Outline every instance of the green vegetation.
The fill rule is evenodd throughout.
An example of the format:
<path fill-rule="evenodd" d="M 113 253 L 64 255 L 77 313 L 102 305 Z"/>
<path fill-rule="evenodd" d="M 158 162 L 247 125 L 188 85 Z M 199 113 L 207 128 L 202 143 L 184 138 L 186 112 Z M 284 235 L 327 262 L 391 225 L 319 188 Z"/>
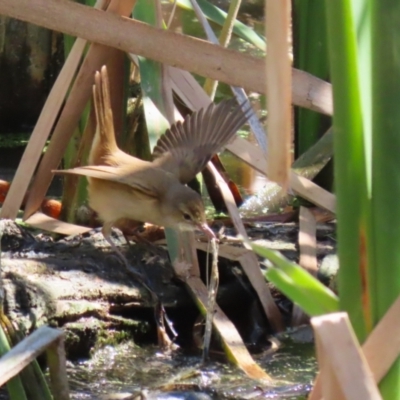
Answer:
<path fill-rule="evenodd" d="M 29 140 L 31 132 L 26 132 L 28 133 L 2 133 L 0 136 L 0 148 L 13 148 L 26 146 Z"/>

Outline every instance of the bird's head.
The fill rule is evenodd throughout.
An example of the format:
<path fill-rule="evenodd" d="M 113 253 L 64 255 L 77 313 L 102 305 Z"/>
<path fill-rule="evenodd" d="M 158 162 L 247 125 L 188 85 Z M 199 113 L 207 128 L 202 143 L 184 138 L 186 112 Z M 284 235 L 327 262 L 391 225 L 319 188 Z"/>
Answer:
<path fill-rule="evenodd" d="M 207 224 L 204 205 L 200 195 L 198 193 L 186 186 L 180 184 L 172 187 L 168 192 L 164 204 L 164 212 L 170 222 L 167 226 L 180 225 L 189 229 L 201 229 L 209 238 L 213 238 L 216 236 Z"/>

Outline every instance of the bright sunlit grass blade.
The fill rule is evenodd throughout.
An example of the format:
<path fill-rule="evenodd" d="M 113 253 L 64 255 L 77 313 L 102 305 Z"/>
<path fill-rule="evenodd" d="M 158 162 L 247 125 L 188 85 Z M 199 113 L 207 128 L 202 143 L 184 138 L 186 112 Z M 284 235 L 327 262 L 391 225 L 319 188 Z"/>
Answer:
<path fill-rule="evenodd" d="M 363 131 L 363 116 L 361 105 L 359 85 L 357 43 L 356 28 L 351 4 L 351 0 L 326 0 L 326 6 L 331 79 L 333 84 L 334 110 L 333 127 L 335 132 L 334 139 L 335 169 L 335 191 L 337 195 L 337 209 L 340 270 L 338 276 L 338 282 L 340 297 L 340 308 L 348 312 L 355 331 L 360 341 L 365 340 L 369 327 L 371 309 L 368 270 L 366 251 L 367 212 L 369 207 L 366 189 L 366 174 Z"/>
<path fill-rule="evenodd" d="M 363 132 L 365 156 L 366 177 L 367 187 L 367 193 L 369 198 L 371 197 L 372 181 L 371 183 L 372 165 L 372 73 L 371 34 L 371 1 L 358 1 L 352 0 L 352 9 L 354 17 L 354 23 L 356 28 L 357 44 L 357 51 L 358 63 L 357 68 L 359 83 L 360 98 L 363 118 Z"/>
<path fill-rule="evenodd" d="M 398 1 L 390 0 L 369 0 L 370 5 L 372 44 L 371 49 L 372 67 L 372 148 L 372 203 L 371 208 L 372 216 L 372 226 L 369 232 L 373 241 L 372 278 L 376 288 L 372 298 L 374 308 L 373 321 L 375 325 L 384 316 L 388 309 L 400 294 L 400 210 L 399 206 L 400 186 L 399 174 L 400 170 L 400 159 L 399 155 L 400 141 L 400 115 L 399 111 L 400 97 L 400 38 L 398 34 L 400 13 Z M 399 399 L 400 387 L 400 360 L 399 357 L 379 386 L 384 399 Z"/>
<path fill-rule="evenodd" d="M 307 292 L 307 288 L 302 288 L 297 281 L 293 281 L 287 274 L 277 268 L 272 267 L 265 273 L 265 277 L 271 282 L 284 294 L 296 304 L 300 306 L 303 311 L 310 316 L 316 316 L 337 311 L 339 307 L 324 307 L 319 301 L 321 297 L 316 293 Z"/>
<path fill-rule="evenodd" d="M 336 295 L 328 288 L 301 267 L 294 263 L 286 259 L 283 255 L 278 252 L 250 242 L 251 247 L 256 253 L 270 261 L 275 266 L 269 267 L 265 275 L 268 280 L 272 282 L 286 295 L 293 301 L 299 305 L 306 313 L 312 316 L 321 315 L 325 313 L 338 311 L 339 307 L 339 301 Z"/>
<path fill-rule="evenodd" d="M 400 160 L 398 156 L 400 121 L 398 106 L 400 99 L 400 61 L 399 56 L 400 40 L 397 34 L 400 12 L 397 1 L 389 0 L 326 0 L 330 59 L 334 99 L 335 160 L 336 188 L 338 203 L 338 232 L 340 265 L 339 286 L 341 308 L 348 311 L 359 340 L 362 342 L 400 294 L 400 254 L 397 247 L 400 242 L 400 211 L 398 205 Z M 384 400 L 399 398 L 400 386 L 400 364 L 398 360 L 380 385 Z"/>

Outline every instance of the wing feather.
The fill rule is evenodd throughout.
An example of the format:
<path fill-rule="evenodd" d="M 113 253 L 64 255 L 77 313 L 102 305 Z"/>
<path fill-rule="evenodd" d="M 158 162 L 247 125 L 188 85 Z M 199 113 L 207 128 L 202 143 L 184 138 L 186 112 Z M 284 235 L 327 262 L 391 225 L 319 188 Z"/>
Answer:
<path fill-rule="evenodd" d="M 118 167 L 110 166 L 87 166 L 64 170 L 53 170 L 52 173 L 63 175 L 76 175 L 99 179 L 128 186 L 150 197 L 159 197 L 164 191 L 165 187 L 169 185 L 170 178 L 167 172 L 157 168 L 151 163 L 139 160 L 138 163 Z"/>
<path fill-rule="evenodd" d="M 245 124 L 248 118 L 248 109 L 244 112 L 242 106 L 238 105 L 235 99 L 222 101 L 217 106 L 212 102 L 209 106 L 198 111 L 185 118 L 183 122 L 178 122 L 171 127 L 158 141 L 153 153 L 154 161 L 157 166 L 173 174 L 179 179 L 181 183 L 187 183 L 198 173 L 204 168 L 213 155 L 222 149 L 235 135 L 238 129 Z"/>

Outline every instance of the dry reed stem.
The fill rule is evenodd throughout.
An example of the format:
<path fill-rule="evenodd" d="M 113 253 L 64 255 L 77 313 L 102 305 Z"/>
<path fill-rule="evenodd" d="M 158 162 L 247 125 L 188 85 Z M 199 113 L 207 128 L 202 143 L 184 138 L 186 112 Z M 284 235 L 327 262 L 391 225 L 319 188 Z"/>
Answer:
<path fill-rule="evenodd" d="M 32 226 L 36 227 L 36 228 L 68 236 L 72 235 L 83 234 L 88 232 L 93 229 L 91 228 L 84 227 L 58 220 L 48 216 L 40 212 L 36 212 L 28 218 L 25 222 Z"/>
<path fill-rule="evenodd" d="M 4 385 L 8 380 L 15 376 L 20 372 L 49 346 L 53 343 L 58 341 L 64 334 L 61 330 L 50 328 L 46 326 L 42 326 L 19 343 L 3 356 L 0 359 L 0 386 Z"/>
<path fill-rule="evenodd" d="M 382 399 L 368 364 L 355 335 L 349 320 L 347 313 L 341 312 L 312 318 L 311 321 L 315 334 L 317 346 L 317 355 L 318 361 L 322 366 L 321 381 L 322 389 L 322 393 L 324 400 L 337 400 L 342 398 L 339 392 L 343 392 L 343 399 L 350 400 L 378 400 Z"/>
<path fill-rule="evenodd" d="M 396 360 L 400 353 L 400 322 L 398 317 L 400 313 L 400 296 L 399 296 L 373 330 L 368 337 L 362 347 L 363 352 L 374 378 L 377 383 L 381 381 Z M 309 397 L 309 400 L 322 400 L 322 391 L 320 373 L 315 380 L 314 387 Z"/>
<path fill-rule="evenodd" d="M 298 239 L 299 247 L 299 251 L 300 255 L 299 264 L 301 266 L 314 276 L 316 276 L 318 271 L 317 258 L 316 224 L 316 220 L 312 212 L 307 208 L 302 206 L 300 207 L 299 224 L 299 235 Z"/>
<path fill-rule="evenodd" d="M 318 271 L 317 257 L 316 246 L 317 248 L 316 233 L 316 219 L 310 209 L 302 206 L 300 207 L 299 220 L 299 233 L 298 237 L 299 249 L 299 265 L 302 267 L 314 276 L 316 276 Z M 291 326 L 298 326 L 308 322 L 309 318 L 299 306 L 295 303 L 292 312 Z"/>
<path fill-rule="evenodd" d="M 100 11 L 74 2 L 63 0 L 2 0 L 0 4 L 0 13 L 12 17 L 30 22 L 44 27 L 76 36 L 101 44 L 117 48 L 126 52 L 139 55 L 207 77 L 256 92 L 265 92 L 265 60 L 220 47 L 199 39 L 155 28 L 143 23 L 109 13 Z M 333 111 L 331 85 L 307 73 L 293 69 L 292 74 L 293 83 L 292 94 L 294 104 L 330 115 Z"/>
<path fill-rule="evenodd" d="M 65 338 L 61 337 L 46 349 L 46 356 L 47 362 L 49 369 L 50 380 L 53 396 L 55 400 L 70 400 L 68 380 L 66 355 L 64 343 L 64 339 Z"/>
<path fill-rule="evenodd" d="M 267 128 L 268 138 L 267 175 L 269 179 L 279 184 L 282 188 L 287 189 L 289 184 L 290 169 L 291 161 L 291 125 L 292 117 L 291 80 L 292 76 L 291 71 L 290 48 L 290 26 L 291 0 L 266 0 L 266 36 L 268 49 L 266 60 L 266 77 L 267 107 L 268 113 Z"/>
<path fill-rule="evenodd" d="M 297 194 L 316 205 L 336 214 L 336 196 L 320 187 L 308 179 L 301 176 L 292 171 L 290 173 L 290 188 Z M 266 167 L 266 160 L 264 154 L 260 149 L 244 139 L 237 137 L 233 143 L 229 144 L 226 148 L 235 155 L 247 164 L 259 172 L 265 175 Z"/>
<path fill-rule="evenodd" d="M 318 356 L 318 364 L 320 372 L 320 376 L 324 379 L 319 379 L 319 385 L 318 390 L 322 400 L 322 391 L 324 391 L 325 396 L 323 400 L 347 400 L 344 396 L 343 392 L 340 387 L 332 365 L 324 352 L 324 348 L 322 342 L 319 337 L 315 337 L 315 342 L 316 352 Z"/>
<path fill-rule="evenodd" d="M 124 52 L 118 50 L 112 58 L 110 58 L 107 64 L 107 68 L 110 85 L 110 99 L 113 112 L 113 120 L 115 133 L 118 141 L 118 138 L 122 133 L 124 122 L 126 104 L 124 102 L 124 69 L 126 56 Z"/>
<path fill-rule="evenodd" d="M 293 191 L 305 199 L 313 203 L 318 206 L 323 208 L 335 214 L 336 212 L 336 196 L 322 188 L 314 183 L 310 180 L 300 176 L 295 173 L 296 172 L 291 171 L 290 176 L 290 185 Z"/>

